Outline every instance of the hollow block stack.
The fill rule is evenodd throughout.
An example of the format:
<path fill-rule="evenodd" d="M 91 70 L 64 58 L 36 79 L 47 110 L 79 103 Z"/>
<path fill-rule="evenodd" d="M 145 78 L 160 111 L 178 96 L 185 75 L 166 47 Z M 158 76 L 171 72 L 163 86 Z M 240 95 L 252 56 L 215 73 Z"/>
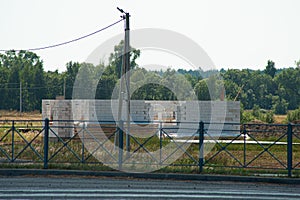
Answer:
<path fill-rule="evenodd" d="M 131 100 L 130 111 L 131 121 L 138 122 L 160 121 L 193 122 L 198 123 L 201 121 L 209 123 L 221 123 L 223 127 L 217 126 L 217 131 L 225 132 L 225 130 L 239 130 L 239 124 L 233 124 L 230 125 L 225 123 L 240 123 L 240 103 L 231 101 L 155 101 Z M 118 109 L 119 107 L 118 100 L 43 100 L 42 105 L 43 118 L 49 118 L 56 133 L 61 137 L 71 137 L 73 134 L 73 129 L 68 127 L 72 127 L 71 122 L 66 120 L 75 120 L 98 121 L 110 123 L 118 120 Z M 122 105 L 122 119 L 126 121 L 126 102 L 124 101 Z M 209 128 L 207 123 L 205 128 Z M 49 137 L 54 137 L 53 134 Z"/>

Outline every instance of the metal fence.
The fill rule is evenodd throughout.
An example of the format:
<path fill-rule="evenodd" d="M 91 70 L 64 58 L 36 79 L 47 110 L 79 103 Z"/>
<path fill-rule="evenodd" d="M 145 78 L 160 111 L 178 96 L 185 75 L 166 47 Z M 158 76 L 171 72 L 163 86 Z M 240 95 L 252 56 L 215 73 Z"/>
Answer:
<path fill-rule="evenodd" d="M 223 127 L 240 127 L 231 129 L 214 130 L 213 123 L 175 122 L 162 122 L 138 123 L 128 126 L 125 122 L 68 121 L 50 121 L 46 119 L 41 121 L 25 120 L 0 120 L 0 165 L 15 164 L 25 165 L 40 164 L 46 169 L 52 164 L 99 164 L 106 165 L 119 170 L 135 170 L 159 169 L 163 167 L 178 167 L 186 169 L 195 169 L 200 173 L 206 170 L 221 168 L 253 169 L 271 171 L 275 173 L 286 173 L 290 178 L 294 171 L 300 169 L 300 125 L 296 124 L 227 124 Z"/>

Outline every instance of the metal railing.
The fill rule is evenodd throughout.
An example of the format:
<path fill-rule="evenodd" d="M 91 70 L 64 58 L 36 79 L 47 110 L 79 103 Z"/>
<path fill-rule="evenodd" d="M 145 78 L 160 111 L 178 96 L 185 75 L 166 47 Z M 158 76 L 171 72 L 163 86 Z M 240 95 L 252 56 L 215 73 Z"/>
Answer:
<path fill-rule="evenodd" d="M 126 123 L 120 122 L 120 127 L 114 122 L 82 121 L 50 121 L 46 119 L 41 121 L 35 120 L 6 120 L 0 121 L 0 165 L 13 163 L 26 165 L 35 164 L 41 164 L 46 170 L 52 164 L 70 164 L 74 163 L 87 164 L 99 164 L 108 165 L 116 169 L 123 170 L 133 166 L 137 168 L 153 166 L 159 168 L 168 166 L 175 167 L 196 168 L 200 174 L 207 169 L 219 167 L 249 169 L 272 170 L 276 173 L 284 171 L 291 178 L 293 170 L 300 170 L 300 124 L 226 124 L 222 130 L 215 130 L 209 127 L 214 123 L 194 122 L 162 122 L 140 123 L 127 127 Z M 126 134 L 130 129 L 130 135 Z"/>

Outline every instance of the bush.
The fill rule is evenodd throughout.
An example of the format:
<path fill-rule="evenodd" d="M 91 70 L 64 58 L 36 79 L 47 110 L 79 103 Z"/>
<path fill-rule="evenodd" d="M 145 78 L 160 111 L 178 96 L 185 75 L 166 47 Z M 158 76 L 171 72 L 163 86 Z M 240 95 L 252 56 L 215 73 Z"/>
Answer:
<path fill-rule="evenodd" d="M 260 117 L 261 112 L 260 111 L 260 107 L 258 105 L 254 105 L 252 110 L 252 114 L 255 118 L 259 119 Z"/>
<path fill-rule="evenodd" d="M 252 112 L 253 117 L 258 120 L 268 123 L 273 123 L 274 121 L 274 115 L 273 111 L 269 111 L 264 109 L 260 109 L 259 106 L 255 105 L 254 106 Z"/>
<path fill-rule="evenodd" d="M 259 108 L 259 106 L 255 105 L 252 111 L 244 111 L 242 107 L 241 108 L 241 123 L 246 123 L 256 120 L 254 119 L 259 120 L 266 123 L 274 123 L 274 115 L 273 111 L 269 111 L 262 109 Z"/>
<path fill-rule="evenodd" d="M 295 121 L 300 120 L 300 108 L 297 109 L 293 111 L 288 112 L 287 119 L 288 122 L 292 122 Z"/>
<path fill-rule="evenodd" d="M 243 111 L 241 114 L 241 123 L 247 123 L 253 121 L 255 118 L 252 114 L 251 112 L 247 111 Z"/>
<path fill-rule="evenodd" d="M 259 119 L 267 123 L 274 123 L 274 113 L 271 111 L 269 111 L 265 114 L 261 114 L 261 119 Z"/>
<path fill-rule="evenodd" d="M 276 99 L 273 106 L 273 110 L 275 113 L 276 114 L 283 115 L 287 113 L 288 108 L 288 104 L 286 100 L 284 99 Z"/>

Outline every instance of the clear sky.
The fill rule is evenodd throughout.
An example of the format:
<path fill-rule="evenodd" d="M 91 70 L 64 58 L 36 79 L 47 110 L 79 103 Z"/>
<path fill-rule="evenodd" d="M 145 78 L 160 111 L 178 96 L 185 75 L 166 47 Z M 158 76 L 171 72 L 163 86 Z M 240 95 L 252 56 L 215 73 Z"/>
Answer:
<path fill-rule="evenodd" d="M 218 68 L 242 68 L 263 69 L 269 59 L 274 60 L 276 68 L 280 68 L 294 66 L 294 61 L 300 59 L 300 10 L 300 0 L 178 0 L 153 0 L 149 1 L 143 0 L 114 1 L 110 0 L 43 0 L 1 0 L 0 15 L 0 49 L 24 49 L 50 45 L 70 40 L 95 31 L 120 19 L 120 14 L 116 7 L 120 7 L 131 13 L 131 29 L 150 28 L 163 28 L 181 33 L 198 43 L 207 53 Z M 36 52 L 44 62 L 44 70 L 54 70 L 65 71 L 65 64 L 69 61 L 84 62 L 90 53 L 102 43 L 117 34 L 123 33 L 123 24 L 121 23 L 112 28 L 81 41 L 61 47 Z M 179 61 L 175 61 L 167 56 L 161 56 L 162 61 L 154 61 L 164 65 L 184 65 Z M 139 62 L 142 66 L 151 60 L 151 55 L 142 54 Z"/>

